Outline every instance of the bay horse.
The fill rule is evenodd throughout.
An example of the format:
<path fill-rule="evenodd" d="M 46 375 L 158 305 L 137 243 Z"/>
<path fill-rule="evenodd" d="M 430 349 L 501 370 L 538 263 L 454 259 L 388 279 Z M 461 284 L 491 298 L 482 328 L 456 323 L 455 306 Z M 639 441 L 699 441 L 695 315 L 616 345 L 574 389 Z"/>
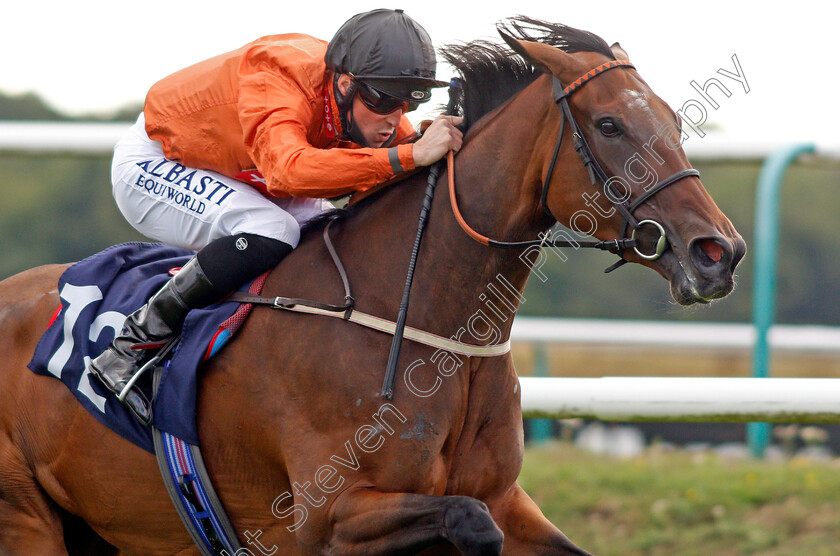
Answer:
<path fill-rule="evenodd" d="M 391 336 L 340 320 L 257 307 L 232 342 L 203 367 L 197 418 L 204 456 L 215 487 L 248 554 L 553 554 L 587 554 L 547 520 L 517 482 L 523 456 L 523 433 L 518 381 L 510 355 L 466 358 L 406 340 L 393 399 L 385 401 L 379 393 Z M 58 302 L 56 283 L 66 264 L 35 268 L 0 282 L 0 341 L 5 355 L 0 372 L 0 552 L 3 556 L 89 554 L 198 554 L 171 504 L 153 456 L 97 423 L 59 381 L 33 374 L 25 367 Z M 557 221 L 575 226 L 574 215 L 585 211 L 596 221 L 591 233 L 605 241 L 619 237 L 625 222 L 602 195 L 598 211 L 591 207 L 596 189 L 570 138 L 574 130 L 554 99 L 553 78 L 568 87 L 594 68 L 628 58 L 624 51 L 585 31 L 519 17 L 502 25 L 515 52 L 483 42 L 447 48 L 443 53 L 462 75 L 461 104 L 469 128 L 454 164 L 458 204 L 465 223 L 487 237 L 505 241 L 534 239 Z M 513 318 L 532 265 L 521 251 L 484 246 L 464 233 L 453 214 L 448 191 L 441 187 L 433 202 L 415 273 L 408 325 L 473 345 L 508 339 Z M 623 258 L 652 268 L 669 280 L 673 297 L 680 303 L 706 302 L 727 295 L 734 287 L 733 271 L 746 250 L 744 242 L 692 173 L 635 207 L 635 216 L 661 223 L 669 246 L 657 259 L 645 259 L 657 237 L 653 225 L 639 228 L 639 250 L 624 249 Z M 645 83 L 635 69 L 626 65 L 595 76 L 567 98 L 578 126 L 603 170 L 610 176 L 624 175 L 626 162 L 639 152 L 665 176 L 688 169 L 675 113 Z M 346 265 L 359 310 L 390 319 L 397 313 L 426 179 L 419 173 L 352 206 L 333 227 L 334 243 Z M 320 234 L 306 233 L 299 246 L 267 279 L 264 292 L 313 299 L 336 299 L 342 289 Z M 568 137 L 560 142 L 553 176 L 543 185 L 562 128 Z M 642 185 L 635 184 L 632 199 L 643 196 Z M 654 152 L 644 150 L 655 136 Z"/>

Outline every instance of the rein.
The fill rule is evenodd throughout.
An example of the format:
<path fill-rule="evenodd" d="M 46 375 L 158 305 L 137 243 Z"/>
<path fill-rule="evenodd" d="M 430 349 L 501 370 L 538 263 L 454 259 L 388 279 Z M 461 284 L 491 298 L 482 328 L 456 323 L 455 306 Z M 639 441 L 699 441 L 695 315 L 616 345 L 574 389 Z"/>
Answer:
<path fill-rule="evenodd" d="M 452 210 L 455 218 L 462 230 L 474 240 L 486 246 L 504 249 L 515 249 L 533 246 L 566 247 L 580 247 L 595 248 L 616 253 L 625 248 L 634 247 L 637 243 L 635 239 L 629 238 L 610 240 L 584 240 L 578 241 L 541 239 L 509 242 L 490 239 L 474 230 L 464 219 L 458 206 L 455 194 L 454 163 L 454 156 L 453 151 L 449 151 L 447 158 L 448 183 Z"/>
<path fill-rule="evenodd" d="M 626 249 L 631 248 L 643 259 L 656 260 L 664 253 L 667 243 L 665 229 L 658 221 L 647 219 L 639 221 L 632 215 L 638 207 L 665 188 L 687 177 L 699 177 L 699 172 L 692 168 L 682 170 L 657 183 L 631 203 L 613 201 L 618 195 L 608 176 L 596 159 L 572 113 L 567 98 L 589 80 L 606 71 L 620 67 L 635 68 L 628 60 L 614 60 L 594 68 L 565 88 L 553 74 L 553 100 L 561 110 L 561 125 L 552 156 L 543 184 L 540 203 L 543 209 L 551 218 L 555 218 L 547 206 L 548 192 L 563 138 L 565 128 L 568 121 L 573 135 L 575 149 L 589 173 L 592 185 L 601 184 L 623 219 L 619 238 L 608 240 L 584 240 L 578 241 L 542 239 L 512 242 L 493 240 L 475 231 L 465 220 L 459 210 L 455 193 L 454 154 L 450 151 L 447 156 L 448 179 L 451 204 L 456 221 L 469 237 L 484 245 L 497 248 L 512 249 L 534 246 L 595 248 L 612 252 L 619 255 L 620 259 L 604 271 L 609 273 L 628 262 L 621 254 Z M 659 234 L 654 252 L 648 255 L 639 250 L 636 232 L 645 225 L 654 226 Z M 632 228 L 631 237 L 625 238 L 628 227 Z"/>

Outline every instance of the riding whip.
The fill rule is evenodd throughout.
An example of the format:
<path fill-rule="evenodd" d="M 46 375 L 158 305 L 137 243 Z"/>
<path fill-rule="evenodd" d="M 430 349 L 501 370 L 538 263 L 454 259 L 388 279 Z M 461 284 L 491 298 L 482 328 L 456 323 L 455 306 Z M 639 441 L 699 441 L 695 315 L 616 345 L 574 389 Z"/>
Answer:
<path fill-rule="evenodd" d="M 386 369 L 381 395 L 388 400 L 392 399 L 395 378 L 405 326 L 414 271 L 422 237 L 424 232 L 434 193 L 443 164 L 442 160 L 434 164 L 430 170 L 423 202 L 418 222 L 418 228 L 413 249 L 410 260 L 403 297 L 401 302 Z M 454 78 L 450 81 L 449 92 L 449 100 L 445 113 L 450 115 L 458 113 L 463 92 L 459 78 Z"/>
<path fill-rule="evenodd" d="M 432 166 L 429 173 L 426 189 L 418 223 L 418 229 L 410 259 L 405 286 L 396 324 L 396 329 L 394 333 L 381 394 L 385 398 L 389 400 L 393 399 L 393 392 L 396 370 L 398 363 L 407 315 L 410 294 L 416 262 L 421 242 L 441 168 L 443 163 L 439 161 Z"/>

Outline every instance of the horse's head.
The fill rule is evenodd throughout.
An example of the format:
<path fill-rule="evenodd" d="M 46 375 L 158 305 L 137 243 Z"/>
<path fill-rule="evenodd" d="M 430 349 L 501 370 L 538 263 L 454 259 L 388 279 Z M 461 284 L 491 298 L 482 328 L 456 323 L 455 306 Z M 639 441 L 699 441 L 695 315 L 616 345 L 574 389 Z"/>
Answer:
<path fill-rule="evenodd" d="M 515 38 L 501 33 L 510 46 L 527 61 L 548 75 L 540 82 L 553 84 L 553 92 L 545 91 L 545 101 L 552 104 L 542 125 L 547 137 L 532 159 L 536 174 L 545 177 L 542 182 L 544 206 L 560 223 L 603 240 L 635 236 L 636 246 L 620 250 L 622 258 L 654 269 L 670 281 L 672 297 L 681 304 L 702 303 L 727 295 L 734 287 L 734 270 L 745 254 L 746 244 L 706 191 L 697 173 L 691 169 L 681 144 L 685 136 L 675 112 L 656 95 L 629 62 L 626 52 L 616 43 L 611 49 L 596 36 L 585 33 L 599 47 L 592 51 L 567 52 L 549 44 Z M 563 171 L 551 172 L 554 138 L 563 133 L 557 164 Z M 584 163 L 588 156 L 595 160 L 588 168 Z"/>

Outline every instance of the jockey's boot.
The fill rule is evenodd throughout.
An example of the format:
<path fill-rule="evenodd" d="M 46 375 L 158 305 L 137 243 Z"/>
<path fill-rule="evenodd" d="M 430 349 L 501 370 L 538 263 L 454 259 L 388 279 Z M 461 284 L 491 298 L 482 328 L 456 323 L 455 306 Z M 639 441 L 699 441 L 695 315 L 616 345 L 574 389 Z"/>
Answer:
<path fill-rule="evenodd" d="M 179 272 L 158 290 L 146 304 L 127 317 L 121 332 L 104 352 L 91 362 L 91 371 L 115 394 L 120 395 L 127 384 L 143 364 L 149 360 L 168 339 L 178 334 L 189 311 L 194 308 L 200 308 L 208 304 L 208 297 L 214 297 L 215 290 L 200 266 L 197 257 L 193 257 L 181 268 Z M 148 425 L 151 421 L 151 405 L 139 388 L 132 388 L 126 395 L 123 402 L 141 423 Z"/>

